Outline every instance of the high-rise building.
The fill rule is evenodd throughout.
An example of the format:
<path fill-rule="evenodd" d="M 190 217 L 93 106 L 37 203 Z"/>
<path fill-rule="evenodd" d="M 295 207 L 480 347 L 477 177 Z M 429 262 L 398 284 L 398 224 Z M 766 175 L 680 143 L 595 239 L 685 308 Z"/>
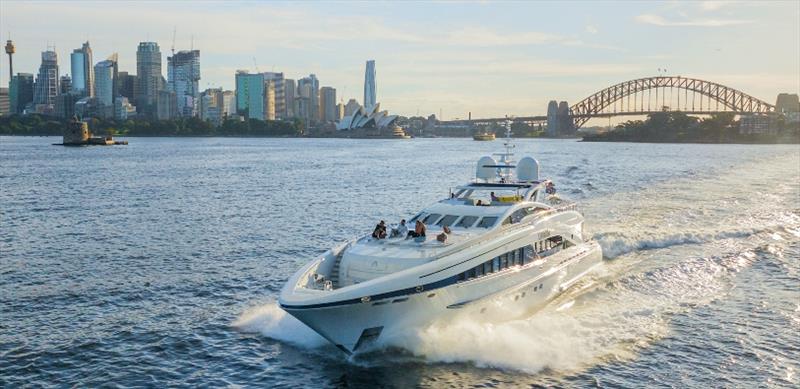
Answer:
<path fill-rule="evenodd" d="M 276 120 L 276 103 L 275 88 L 275 84 L 273 80 L 266 80 L 265 95 L 265 116 L 264 120 Z"/>
<path fill-rule="evenodd" d="M 367 60 L 366 65 L 364 87 L 364 108 L 369 111 L 376 103 L 376 79 L 375 60 Z"/>
<path fill-rule="evenodd" d="M 140 42 L 137 51 L 137 86 L 135 102 L 139 111 L 148 116 L 156 116 L 158 112 L 158 108 L 159 92 L 163 86 L 162 64 L 160 48 L 156 42 Z"/>
<path fill-rule="evenodd" d="M 61 118 L 71 118 L 75 113 L 75 104 L 83 97 L 70 93 L 64 93 L 60 94 L 56 97 L 54 111 L 55 109 L 55 115 Z"/>
<path fill-rule="evenodd" d="M 325 86 L 320 89 L 320 120 L 323 122 L 332 122 L 338 119 L 338 115 L 336 103 L 336 89 L 334 88 Z"/>
<path fill-rule="evenodd" d="M 119 89 L 120 87 L 119 82 L 118 59 L 118 53 L 114 53 L 108 57 L 107 60 L 112 62 L 112 77 L 113 81 L 112 88 L 112 98 L 115 99 L 119 94 Z"/>
<path fill-rule="evenodd" d="M 222 98 L 222 110 L 221 114 L 223 119 L 227 118 L 235 114 L 237 110 L 236 107 L 236 96 L 234 91 L 223 91 Z"/>
<path fill-rule="evenodd" d="M 297 93 L 303 97 L 308 98 L 307 111 L 304 118 L 310 123 L 318 121 L 319 117 L 319 81 L 314 74 L 311 74 L 307 77 L 303 78 L 298 81 L 298 90 L 303 92 L 305 94 Z"/>
<path fill-rule="evenodd" d="M 6 116 L 10 114 L 9 88 L 0 87 L 0 116 Z"/>
<path fill-rule="evenodd" d="M 136 115 L 136 110 L 135 106 L 131 105 L 127 97 L 121 96 L 116 96 L 114 102 L 114 118 L 120 120 L 125 120 L 132 116 Z"/>
<path fill-rule="evenodd" d="M 83 96 L 94 97 L 94 77 L 92 57 L 92 50 L 88 41 L 83 44 L 81 48 L 72 51 L 70 58 L 72 77 L 72 88 L 71 93 Z"/>
<path fill-rule="evenodd" d="M 112 117 L 114 112 L 114 82 L 115 84 L 114 73 L 115 63 L 110 60 L 105 60 L 98 63 L 94 66 L 95 80 L 95 91 L 94 93 L 97 105 L 103 117 Z"/>
<path fill-rule="evenodd" d="M 344 116 L 351 116 L 362 106 L 354 99 L 350 99 L 347 103 L 344 108 Z"/>
<path fill-rule="evenodd" d="M 168 120 L 173 119 L 177 117 L 177 100 L 175 92 L 167 90 L 159 90 L 156 106 L 157 107 L 156 114 L 157 119 L 162 120 Z"/>
<path fill-rule="evenodd" d="M 58 94 L 59 84 L 59 74 L 56 51 L 48 51 L 42 52 L 42 60 L 36 80 L 34 90 L 33 102 L 37 113 L 52 114 L 54 109 L 55 98 Z"/>
<path fill-rule="evenodd" d="M 168 64 L 167 90 L 175 92 L 177 100 L 177 111 L 179 116 L 189 117 L 198 116 L 198 106 L 200 97 L 199 88 L 200 73 L 199 50 L 193 50 L 189 51 L 180 51 L 167 58 Z"/>
<path fill-rule="evenodd" d="M 342 119 L 344 117 L 345 109 L 344 104 L 340 103 L 338 103 L 336 113 L 337 113 L 336 118 L 337 121 Z"/>
<path fill-rule="evenodd" d="M 294 103 L 296 95 L 296 89 L 297 89 L 295 80 L 291 79 L 284 79 L 284 86 L 286 114 L 286 118 L 291 118 L 296 117 L 296 113 L 294 111 Z"/>
<path fill-rule="evenodd" d="M 136 76 L 123 71 L 118 73 L 118 95 L 121 96 L 127 97 L 130 104 L 134 104 L 135 93 L 136 89 Z"/>
<path fill-rule="evenodd" d="M 18 73 L 17 76 L 12 77 L 9 90 L 10 110 L 12 114 L 22 114 L 28 104 L 31 104 L 33 100 L 34 84 L 34 78 L 33 74 L 27 73 Z"/>
<path fill-rule="evenodd" d="M 72 81 L 70 76 L 68 75 L 64 75 L 60 77 L 59 82 L 59 94 L 65 94 L 70 93 Z"/>
<path fill-rule="evenodd" d="M 286 103 L 286 89 L 284 75 L 283 73 L 269 72 L 264 72 L 265 79 L 273 81 L 275 92 L 275 116 L 280 119 L 289 118 Z"/>
<path fill-rule="evenodd" d="M 244 70 L 238 70 L 235 77 L 236 91 L 236 102 L 237 112 L 247 118 L 264 120 L 265 112 L 264 113 L 265 101 L 265 81 L 262 74 L 251 74 Z"/>

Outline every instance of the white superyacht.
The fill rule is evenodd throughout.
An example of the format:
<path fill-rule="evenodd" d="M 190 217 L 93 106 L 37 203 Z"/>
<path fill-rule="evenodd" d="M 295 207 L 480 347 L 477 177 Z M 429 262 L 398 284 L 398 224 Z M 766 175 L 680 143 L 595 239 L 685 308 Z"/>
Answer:
<path fill-rule="evenodd" d="M 412 232 L 418 220 L 426 226 L 425 237 L 412 237 L 395 230 L 382 239 L 369 234 L 343 243 L 305 265 L 290 278 L 282 289 L 279 300 L 280 307 L 307 325 L 347 354 L 362 351 L 378 339 L 422 327 L 436 320 L 461 315 L 492 315 L 509 312 L 508 307 L 520 314 L 542 307 L 587 274 L 603 260 L 600 245 L 583 237 L 584 218 L 573 203 L 568 203 L 556 197 L 553 182 L 539 178 L 539 162 L 528 156 L 514 163 L 509 128 L 504 153 L 483 157 L 478 162 L 474 181 L 458 187 L 447 197 L 425 208 L 409 221 Z"/>

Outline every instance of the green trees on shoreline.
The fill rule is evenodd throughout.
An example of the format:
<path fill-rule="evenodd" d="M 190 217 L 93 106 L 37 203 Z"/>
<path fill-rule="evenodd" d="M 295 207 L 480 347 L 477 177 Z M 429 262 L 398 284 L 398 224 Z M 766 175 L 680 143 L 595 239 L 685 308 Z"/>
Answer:
<path fill-rule="evenodd" d="M 96 135 L 133 136 L 193 136 L 204 137 L 209 136 L 223 137 L 227 136 L 246 137 L 280 137 L 299 136 L 303 135 L 305 127 L 301 120 L 285 121 L 265 121 L 253 119 L 243 121 L 235 120 L 227 120 L 217 127 L 198 118 L 184 118 L 172 120 L 138 119 L 119 120 L 91 118 L 87 120 L 91 132 Z M 61 136 L 69 121 L 64 119 L 32 114 L 23 116 L 18 115 L 8 116 L 0 116 L 0 135 L 47 136 Z"/>
<path fill-rule="evenodd" d="M 703 118 L 694 117 L 681 112 L 661 112 L 650 114 L 646 120 L 630 120 L 616 126 L 612 131 L 584 136 L 583 141 L 605 141 L 614 142 L 618 141 L 639 142 L 670 143 L 797 143 L 800 135 L 797 128 L 791 128 L 779 119 L 775 120 L 770 124 L 774 131 L 761 134 L 744 134 L 740 132 L 739 124 L 735 119 L 736 113 L 722 113 Z"/>

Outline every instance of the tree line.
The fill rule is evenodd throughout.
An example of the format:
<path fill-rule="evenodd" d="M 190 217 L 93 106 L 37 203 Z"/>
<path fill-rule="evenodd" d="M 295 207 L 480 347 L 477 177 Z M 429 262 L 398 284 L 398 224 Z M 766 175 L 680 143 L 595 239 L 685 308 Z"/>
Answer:
<path fill-rule="evenodd" d="M 167 120 L 160 120 L 144 118 L 134 118 L 123 120 L 93 118 L 85 120 L 88 124 L 90 131 L 97 136 L 111 135 L 116 136 L 139 136 L 146 137 L 150 136 L 233 137 L 290 137 L 303 135 L 305 130 L 305 124 L 299 119 L 287 121 L 266 121 L 255 119 L 244 120 L 232 119 L 225 120 L 218 127 L 207 121 L 192 117 Z M 71 120 L 35 114 L 24 115 L 0 116 L 0 135 L 37 136 L 62 136 L 65 129 Z"/>

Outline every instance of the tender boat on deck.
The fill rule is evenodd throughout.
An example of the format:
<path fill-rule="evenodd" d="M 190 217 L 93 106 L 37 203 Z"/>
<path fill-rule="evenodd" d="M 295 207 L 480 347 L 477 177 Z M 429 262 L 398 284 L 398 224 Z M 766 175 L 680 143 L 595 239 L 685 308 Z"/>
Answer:
<path fill-rule="evenodd" d="M 418 239 L 401 236 L 377 239 L 367 235 L 342 243 L 304 266 L 289 279 L 280 294 L 279 302 L 281 307 L 348 354 L 363 350 L 376 340 L 424 326 L 438 319 L 464 315 L 490 315 L 509 314 L 509 308 L 518 315 L 540 308 L 583 277 L 602 261 L 601 246 L 583 236 L 584 219 L 573 204 L 559 199 L 550 180 L 539 178 L 539 164 L 534 158 L 526 157 L 514 163 L 509 129 L 507 129 L 506 152 L 498 154 L 500 160 L 487 156 L 478 161 L 475 181 L 459 187 L 448 197 L 428 206 L 411 219 L 408 228 L 413 230 L 415 221 L 420 220 L 427 226 L 427 237 Z M 451 231 L 444 243 L 436 239 L 446 225 Z"/>

